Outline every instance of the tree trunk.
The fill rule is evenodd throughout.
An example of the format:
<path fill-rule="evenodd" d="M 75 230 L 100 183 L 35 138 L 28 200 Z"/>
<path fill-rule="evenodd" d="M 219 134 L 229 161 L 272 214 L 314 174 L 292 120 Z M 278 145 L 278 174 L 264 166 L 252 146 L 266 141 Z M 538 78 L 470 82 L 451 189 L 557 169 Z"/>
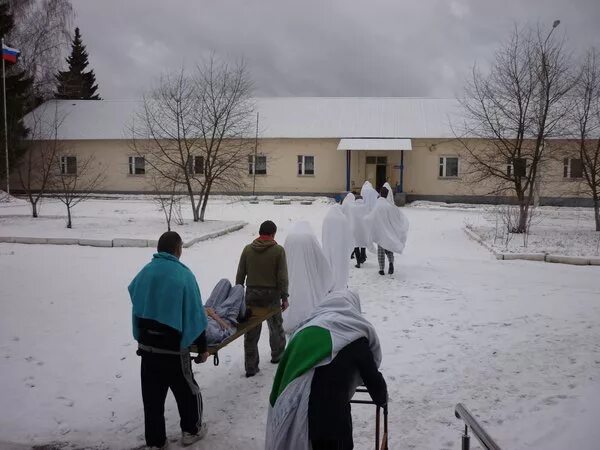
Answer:
<path fill-rule="evenodd" d="M 32 210 L 32 216 L 33 218 L 37 218 L 38 216 L 37 205 L 37 201 L 33 201 L 31 202 Z"/>
<path fill-rule="evenodd" d="M 208 183 L 203 194 L 202 199 L 202 205 L 200 215 L 200 221 L 204 222 L 205 218 L 205 213 L 211 189 L 211 185 L 212 184 Z"/>
<path fill-rule="evenodd" d="M 596 224 L 596 231 L 600 231 L 600 198 L 597 196 L 594 200 L 595 222 Z"/>
<path fill-rule="evenodd" d="M 67 228 L 72 228 L 72 221 L 70 207 L 68 204 L 67 207 L 68 217 Z"/>

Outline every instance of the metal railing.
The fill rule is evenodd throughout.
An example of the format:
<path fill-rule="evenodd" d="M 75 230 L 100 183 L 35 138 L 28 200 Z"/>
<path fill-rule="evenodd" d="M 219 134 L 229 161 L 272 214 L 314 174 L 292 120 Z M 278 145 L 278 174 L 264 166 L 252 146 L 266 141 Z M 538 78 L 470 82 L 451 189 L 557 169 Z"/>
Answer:
<path fill-rule="evenodd" d="M 468 434 L 469 427 L 473 434 L 484 448 L 488 450 L 501 450 L 501 449 L 472 415 L 463 404 L 458 403 L 455 408 L 455 416 L 458 418 L 463 420 L 465 424 L 464 434 L 462 436 L 462 450 L 470 450 L 470 437 Z"/>
<path fill-rule="evenodd" d="M 388 409 L 387 405 L 381 407 L 377 405 L 371 400 L 352 399 L 349 403 L 360 404 L 368 404 L 376 406 L 376 422 L 375 445 L 375 450 L 388 450 L 388 438 L 389 440 L 388 431 Z M 368 390 L 363 386 L 361 386 L 356 389 L 356 393 L 368 393 Z M 383 409 L 383 434 L 381 437 L 381 412 Z"/>

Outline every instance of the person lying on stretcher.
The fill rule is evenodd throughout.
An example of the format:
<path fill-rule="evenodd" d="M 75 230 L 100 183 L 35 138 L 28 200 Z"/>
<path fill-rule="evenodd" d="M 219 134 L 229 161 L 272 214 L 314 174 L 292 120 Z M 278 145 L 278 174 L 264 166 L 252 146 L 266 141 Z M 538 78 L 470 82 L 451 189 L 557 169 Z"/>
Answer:
<path fill-rule="evenodd" d="M 205 305 L 205 311 L 208 318 L 208 325 L 206 331 L 206 336 L 208 345 L 216 345 L 235 333 L 240 322 L 246 321 L 250 314 L 250 310 L 246 309 L 244 294 L 244 287 L 240 285 L 232 286 L 228 279 L 221 279 L 217 284 L 213 290 Z"/>

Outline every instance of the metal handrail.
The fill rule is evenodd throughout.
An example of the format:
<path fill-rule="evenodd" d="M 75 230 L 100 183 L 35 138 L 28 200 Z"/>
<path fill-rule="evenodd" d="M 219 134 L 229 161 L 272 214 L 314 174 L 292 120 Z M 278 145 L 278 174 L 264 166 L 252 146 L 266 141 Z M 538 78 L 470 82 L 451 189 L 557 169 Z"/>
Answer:
<path fill-rule="evenodd" d="M 501 450 L 500 446 L 495 442 L 467 409 L 462 403 L 458 403 L 455 408 L 455 416 L 458 418 L 463 420 L 465 424 L 465 431 L 462 437 L 462 450 L 469 450 L 469 440 L 468 429 L 470 428 L 475 436 L 483 447 L 488 450 Z"/>

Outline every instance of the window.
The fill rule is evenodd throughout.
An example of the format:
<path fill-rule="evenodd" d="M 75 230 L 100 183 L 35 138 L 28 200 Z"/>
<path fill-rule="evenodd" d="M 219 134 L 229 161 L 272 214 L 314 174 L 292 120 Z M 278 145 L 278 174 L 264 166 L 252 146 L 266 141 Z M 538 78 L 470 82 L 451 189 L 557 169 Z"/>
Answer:
<path fill-rule="evenodd" d="M 458 177 L 459 157 L 439 157 L 439 177 L 447 178 Z"/>
<path fill-rule="evenodd" d="M 61 156 L 61 174 L 73 175 L 77 174 L 77 158 L 74 156 Z"/>
<path fill-rule="evenodd" d="M 564 160 L 563 177 L 572 179 L 583 178 L 583 168 L 582 159 L 566 158 Z"/>
<path fill-rule="evenodd" d="M 259 155 L 255 156 L 250 154 L 248 158 L 249 170 L 249 175 L 267 175 L 267 157 L 263 155 Z"/>
<path fill-rule="evenodd" d="M 314 175 L 315 171 L 314 164 L 315 166 L 314 156 L 298 155 L 298 175 Z"/>
<path fill-rule="evenodd" d="M 137 156 L 130 156 L 129 159 L 129 175 L 145 175 L 145 158 Z"/>
<path fill-rule="evenodd" d="M 188 173 L 191 175 L 204 175 L 205 164 L 204 161 L 204 156 L 191 156 L 188 161 Z"/>
<path fill-rule="evenodd" d="M 383 157 L 379 156 L 378 157 L 372 156 L 367 156 L 366 159 L 366 164 L 368 164 L 387 165 L 387 157 Z"/>
<path fill-rule="evenodd" d="M 515 176 L 522 177 L 526 177 L 527 161 L 525 158 L 509 158 L 507 162 L 507 175 L 510 177 Z"/>

